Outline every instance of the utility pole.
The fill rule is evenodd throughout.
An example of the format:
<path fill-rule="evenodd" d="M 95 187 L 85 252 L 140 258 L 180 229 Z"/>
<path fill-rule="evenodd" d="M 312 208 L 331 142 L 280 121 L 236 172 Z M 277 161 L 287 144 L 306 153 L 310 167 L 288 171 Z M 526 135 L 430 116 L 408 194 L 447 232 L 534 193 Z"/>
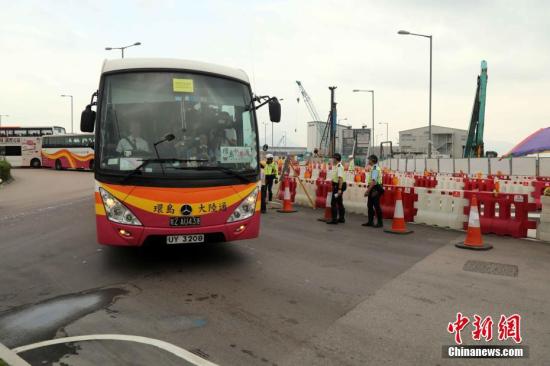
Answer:
<path fill-rule="evenodd" d="M 337 115 L 335 99 L 335 93 L 336 85 L 329 88 L 331 95 L 331 109 L 330 116 L 331 114 L 330 123 L 330 127 L 329 134 L 330 138 L 329 147 L 329 155 L 331 158 L 336 151 L 336 142 L 337 120 Z"/>

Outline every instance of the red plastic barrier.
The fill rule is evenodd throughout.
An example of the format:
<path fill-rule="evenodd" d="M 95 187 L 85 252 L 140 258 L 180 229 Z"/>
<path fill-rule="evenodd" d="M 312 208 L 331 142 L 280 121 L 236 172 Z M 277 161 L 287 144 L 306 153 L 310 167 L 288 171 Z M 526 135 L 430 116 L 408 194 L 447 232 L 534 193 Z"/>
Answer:
<path fill-rule="evenodd" d="M 436 177 L 430 176 L 414 176 L 415 183 L 414 184 L 415 187 L 434 188 L 436 187 L 437 183 L 437 179 L 434 178 Z"/>
<path fill-rule="evenodd" d="M 325 208 L 326 206 L 326 201 L 327 193 L 331 191 L 332 189 L 332 182 L 324 180 L 325 179 L 318 178 L 316 181 L 316 193 L 315 204 L 316 208 Z"/>
<path fill-rule="evenodd" d="M 385 192 L 382 196 L 380 201 L 383 215 L 383 218 L 388 219 L 393 219 L 394 211 L 395 211 L 396 195 L 397 189 L 401 189 L 404 214 L 405 222 L 412 222 L 417 210 L 414 206 L 414 202 L 418 199 L 414 192 L 414 188 L 408 187 L 404 187 L 388 185 L 384 187 Z"/>
<path fill-rule="evenodd" d="M 495 189 L 495 184 L 494 179 L 479 179 L 475 178 L 473 179 L 464 179 L 464 190 L 472 191 L 491 192 Z"/>
<path fill-rule="evenodd" d="M 466 191 L 464 195 L 469 201 L 474 193 L 478 200 L 480 212 L 480 220 L 482 233 L 493 233 L 499 235 L 503 235 L 512 236 L 518 238 L 527 237 L 527 229 L 536 229 L 536 221 L 529 221 L 528 218 L 529 207 L 527 194 L 496 194 L 488 192 L 478 192 Z M 466 215 L 469 215 L 470 204 L 464 210 Z M 467 229 L 467 223 L 465 223 L 463 228 Z"/>

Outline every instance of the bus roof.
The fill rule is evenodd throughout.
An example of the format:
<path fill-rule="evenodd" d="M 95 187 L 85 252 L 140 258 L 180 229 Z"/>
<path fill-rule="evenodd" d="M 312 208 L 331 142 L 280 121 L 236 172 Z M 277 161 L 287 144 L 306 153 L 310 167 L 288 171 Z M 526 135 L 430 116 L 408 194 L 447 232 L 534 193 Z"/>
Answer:
<path fill-rule="evenodd" d="M 104 61 L 102 73 L 117 71 L 137 69 L 172 69 L 204 72 L 226 76 L 249 83 L 249 79 L 247 75 L 243 70 L 219 65 L 196 61 L 178 59 L 160 58 L 126 58 L 124 59 L 109 59 Z"/>

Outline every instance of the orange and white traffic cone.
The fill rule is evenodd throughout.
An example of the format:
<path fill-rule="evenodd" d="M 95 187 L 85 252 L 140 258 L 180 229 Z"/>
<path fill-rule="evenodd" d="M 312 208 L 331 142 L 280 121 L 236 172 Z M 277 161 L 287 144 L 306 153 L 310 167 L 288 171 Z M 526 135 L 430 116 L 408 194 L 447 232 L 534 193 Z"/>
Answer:
<path fill-rule="evenodd" d="M 473 195 L 471 200 L 471 204 L 468 223 L 466 239 L 462 242 L 459 242 L 455 244 L 456 247 L 464 249 L 479 250 L 488 250 L 492 248 L 492 244 L 484 243 L 483 241 L 481 233 L 479 210 L 478 209 L 477 197 Z"/>
<path fill-rule="evenodd" d="M 283 197 L 283 208 L 278 210 L 277 211 L 281 213 L 290 213 L 297 212 L 297 210 L 293 209 L 292 200 L 291 201 L 290 185 L 288 180 L 285 185 Z"/>
<path fill-rule="evenodd" d="M 384 231 L 388 233 L 399 234 L 409 234 L 414 232 L 406 228 L 406 223 L 405 223 L 403 206 L 402 199 L 401 189 L 397 189 L 396 196 L 396 200 L 392 225 L 391 229 L 385 229 Z"/>
<path fill-rule="evenodd" d="M 331 221 L 332 221 L 332 213 L 331 204 L 332 192 L 330 191 L 328 192 L 327 192 L 325 208 L 324 213 L 324 217 L 318 219 L 318 221 L 326 222 Z"/>

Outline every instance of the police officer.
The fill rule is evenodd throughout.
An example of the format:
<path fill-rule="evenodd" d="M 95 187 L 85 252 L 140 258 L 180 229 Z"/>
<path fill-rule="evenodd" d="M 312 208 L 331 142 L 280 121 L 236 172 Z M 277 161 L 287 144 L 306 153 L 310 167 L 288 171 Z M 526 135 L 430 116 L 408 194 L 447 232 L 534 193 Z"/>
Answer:
<path fill-rule="evenodd" d="M 343 202 L 343 193 L 346 189 L 345 176 L 344 168 L 341 162 L 341 156 L 338 152 L 333 155 L 333 162 L 335 166 L 334 168 L 332 180 L 332 195 L 331 200 L 332 220 L 327 222 L 327 224 L 336 224 L 345 222 L 345 208 Z"/>
<path fill-rule="evenodd" d="M 261 180 L 261 213 L 266 213 L 266 195 L 267 191 L 265 173 L 265 163 L 261 162 L 260 164 L 261 170 L 260 174 Z"/>
<path fill-rule="evenodd" d="M 364 195 L 368 198 L 368 221 L 361 226 L 383 227 L 383 223 L 382 210 L 380 204 L 380 197 L 384 192 L 382 184 L 382 172 L 378 164 L 378 159 L 376 155 L 372 155 L 368 157 L 371 170 L 367 178 L 367 190 Z M 374 216 L 376 212 L 377 224 L 374 224 Z"/>
<path fill-rule="evenodd" d="M 268 195 L 268 200 L 272 202 L 273 195 L 272 191 L 273 183 L 278 184 L 278 165 L 273 160 L 273 154 L 266 154 L 265 176 L 266 184 Z"/>

